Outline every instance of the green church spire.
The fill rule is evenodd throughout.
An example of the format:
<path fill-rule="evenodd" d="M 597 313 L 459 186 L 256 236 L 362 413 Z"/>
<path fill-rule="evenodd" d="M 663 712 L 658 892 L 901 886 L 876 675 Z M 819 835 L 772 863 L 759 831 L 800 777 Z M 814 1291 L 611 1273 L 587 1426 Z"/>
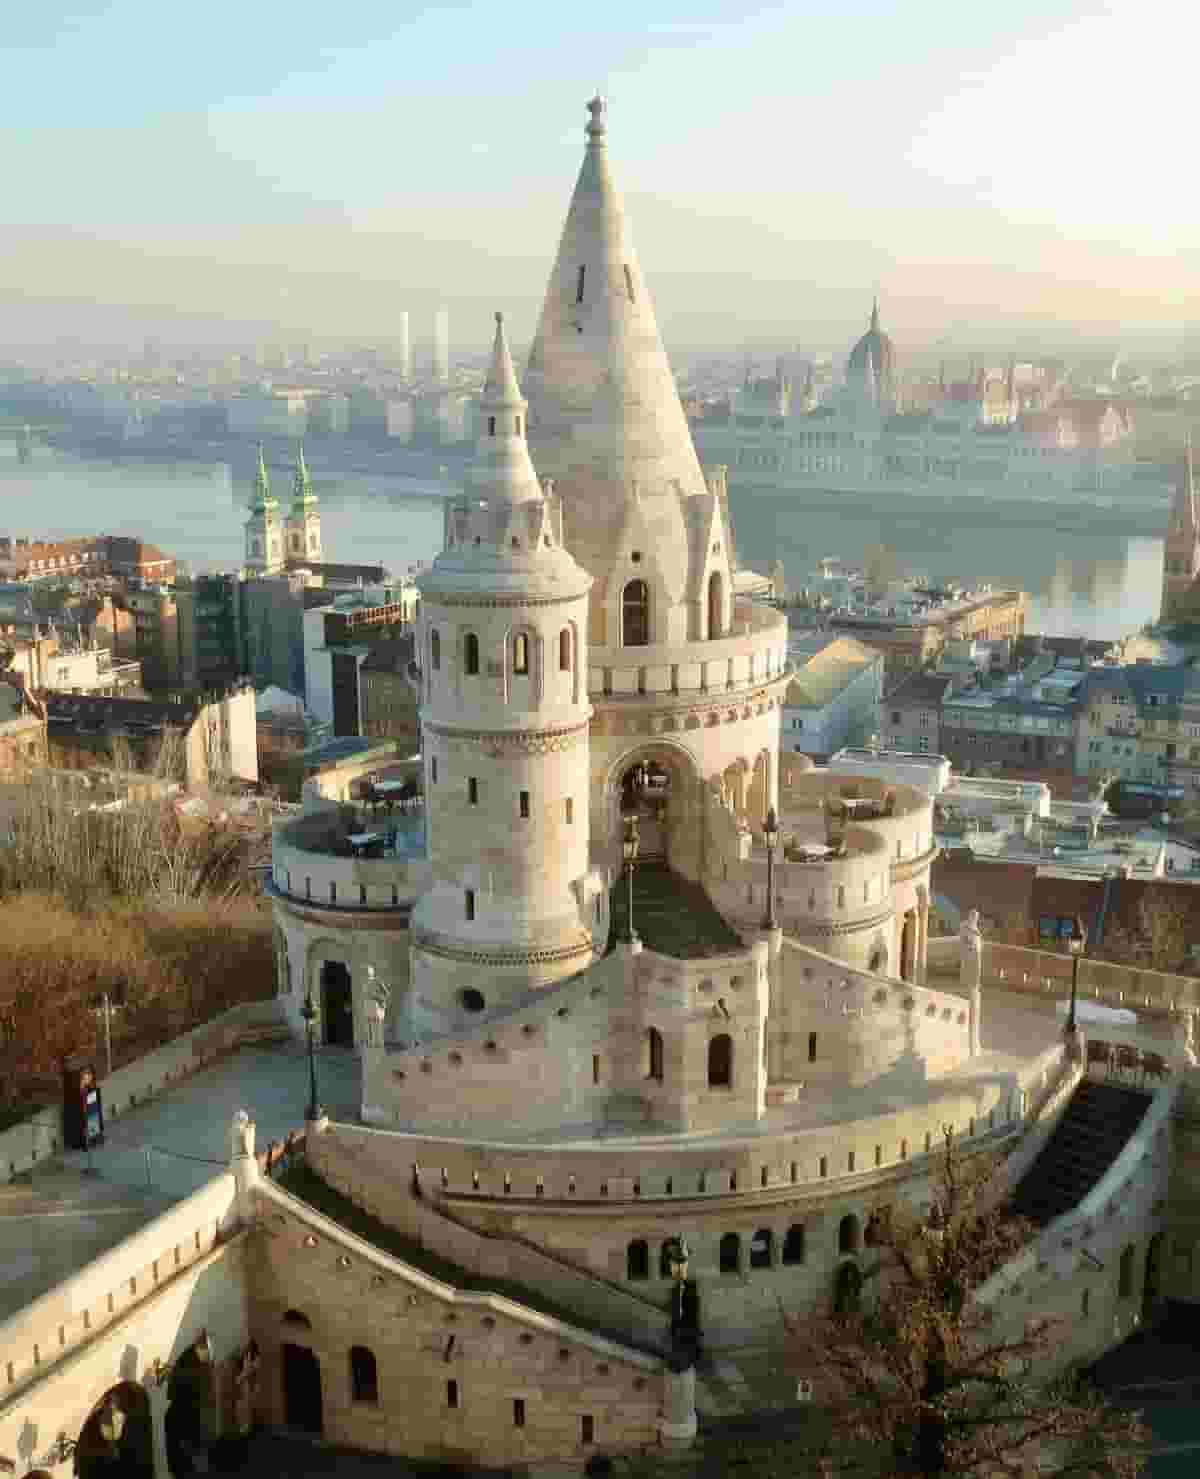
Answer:
<path fill-rule="evenodd" d="M 276 501 L 271 493 L 263 446 L 260 442 L 258 448 L 258 460 L 254 483 L 254 491 L 253 508 L 255 512 L 262 512 L 275 505 Z"/>
<path fill-rule="evenodd" d="M 316 504 L 317 499 L 310 472 L 307 467 L 302 442 L 299 448 L 293 482 L 293 508 L 302 511 Z"/>

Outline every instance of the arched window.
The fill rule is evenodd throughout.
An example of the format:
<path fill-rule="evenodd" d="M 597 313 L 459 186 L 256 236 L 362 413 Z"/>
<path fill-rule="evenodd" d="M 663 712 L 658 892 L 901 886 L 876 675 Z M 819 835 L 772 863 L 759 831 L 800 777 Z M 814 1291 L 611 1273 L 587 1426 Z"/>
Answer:
<path fill-rule="evenodd" d="M 784 1265 L 791 1265 L 802 1264 L 805 1259 L 805 1230 L 803 1224 L 793 1224 L 788 1228 L 784 1241 L 781 1258 Z"/>
<path fill-rule="evenodd" d="M 512 670 L 514 674 L 527 676 L 530 671 L 530 644 L 528 635 L 524 633 L 517 633 L 513 639 L 512 658 Z"/>
<path fill-rule="evenodd" d="M 750 1242 L 749 1263 L 751 1269 L 767 1269 L 771 1267 L 773 1240 L 773 1234 L 769 1228 L 760 1228 L 754 1234 Z"/>
<path fill-rule="evenodd" d="M 720 571 L 714 571 L 710 576 L 708 584 L 708 635 L 710 639 L 720 638 L 724 633 L 724 604 L 723 577 Z"/>
<path fill-rule="evenodd" d="M 655 1027 L 651 1027 L 647 1030 L 646 1039 L 646 1078 L 662 1082 L 664 1074 L 663 1065 L 663 1039 L 661 1034 Z"/>
<path fill-rule="evenodd" d="M 464 672 L 470 675 L 477 675 L 479 671 L 479 643 L 478 636 L 474 633 L 468 633 L 464 640 Z"/>
<path fill-rule="evenodd" d="M 1129 1245 L 1122 1252 L 1119 1265 L 1118 1296 L 1124 1298 L 1132 1296 L 1134 1291 L 1134 1268 L 1135 1250 L 1133 1245 Z"/>
<path fill-rule="evenodd" d="M 840 1220 L 838 1235 L 838 1253 L 843 1254 L 853 1254 L 858 1252 L 861 1244 L 861 1237 L 859 1219 L 853 1214 L 848 1214 Z"/>
<path fill-rule="evenodd" d="M 281 1323 L 294 1329 L 311 1329 L 311 1322 L 308 1317 L 298 1310 L 292 1308 L 285 1311 Z"/>
<path fill-rule="evenodd" d="M 740 1259 L 741 1251 L 740 1236 L 736 1233 L 728 1233 L 721 1238 L 719 1246 L 719 1271 L 723 1273 L 738 1273 L 740 1269 Z"/>
<path fill-rule="evenodd" d="M 559 671 L 568 672 L 572 670 L 572 635 L 569 628 L 563 628 L 559 635 Z"/>
<path fill-rule="evenodd" d="M 430 650 L 431 666 L 432 670 L 436 671 L 440 670 L 441 651 L 440 653 L 440 634 L 435 628 L 431 633 L 430 640 Z"/>
<path fill-rule="evenodd" d="M 713 1087 L 732 1087 L 733 1040 L 729 1034 L 719 1034 L 710 1040 L 708 1047 L 708 1086 Z"/>
<path fill-rule="evenodd" d="M 637 579 L 627 582 L 622 594 L 622 641 L 624 646 L 641 646 L 649 644 L 649 591 L 645 580 Z"/>
<path fill-rule="evenodd" d="M 360 1403 L 377 1404 L 379 1399 L 377 1364 L 375 1356 L 369 1348 L 355 1345 L 349 1352 L 352 1401 Z"/>
<path fill-rule="evenodd" d="M 649 1277 L 649 1252 L 648 1243 L 642 1239 L 637 1239 L 630 1242 L 627 1248 L 627 1266 L 626 1277 L 630 1280 L 642 1280 Z"/>

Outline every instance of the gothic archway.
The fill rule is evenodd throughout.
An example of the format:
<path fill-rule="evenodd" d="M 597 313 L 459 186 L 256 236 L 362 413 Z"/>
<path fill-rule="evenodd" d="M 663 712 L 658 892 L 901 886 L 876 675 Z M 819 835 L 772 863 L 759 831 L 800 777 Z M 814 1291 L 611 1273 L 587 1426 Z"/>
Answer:
<path fill-rule="evenodd" d="M 660 738 L 631 749 L 614 762 L 608 774 L 606 789 L 611 856 L 614 867 L 620 867 L 623 820 L 629 814 L 637 817 L 639 837 L 639 866 L 651 863 L 665 864 L 688 878 L 698 878 L 700 867 L 699 831 L 694 814 L 696 774 L 692 756 L 683 748 Z"/>
<path fill-rule="evenodd" d="M 80 1431 L 75 1456 L 75 1472 L 79 1479 L 154 1479 L 153 1432 L 149 1398 L 144 1388 L 136 1382 L 123 1382 L 108 1391 L 95 1406 Z"/>

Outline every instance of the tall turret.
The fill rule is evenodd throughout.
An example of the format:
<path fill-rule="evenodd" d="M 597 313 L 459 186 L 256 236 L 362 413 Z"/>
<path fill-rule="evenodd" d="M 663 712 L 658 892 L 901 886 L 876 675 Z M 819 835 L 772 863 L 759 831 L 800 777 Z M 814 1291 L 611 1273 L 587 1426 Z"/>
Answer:
<path fill-rule="evenodd" d="M 711 504 L 632 239 L 627 216 L 610 169 L 605 101 L 597 96 L 590 101 L 585 153 L 567 215 L 530 356 L 527 376 L 533 448 L 541 473 L 553 476 L 562 496 L 565 524 L 572 551 L 595 578 L 591 607 L 591 640 L 604 647 L 622 644 L 622 592 L 632 578 L 648 586 L 648 631 L 639 639 L 652 645 L 703 638 L 706 632 L 705 582 L 714 570 L 722 582 L 722 619 L 728 621 L 727 596 L 733 585 L 725 549 L 709 558 L 710 546 L 691 539 L 691 527 L 705 523 Z"/>
<path fill-rule="evenodd" d="M 250 516 L 245 525 L 245 565 L 249 571 L 259 574 L 275 574 L 284 567 L 284 537 L 278 501 L 271 491 L 263 447 L 259 443 L 257 464 L 253 487 Z"/>
<path fill-rule="evenodd" d="M 417 1032 L 491 1008 L 583 968 L 607 942 L 607 909 L 603 881 L 589 871 L 589 720 L 586 621 L 590 577 L 562 546 L 557 506 L 537 482 L 526 439 L 527 405 L 517 382 L 501 318 L 498 314 L 491 363 L 479 405 L 480 433 L 461 497 L 448 511 L 446 548 L 419 582 L 421 594 L 418 642 L 429 856 L 435 884 L 417 904 L 412 918 L 413 1026 Z"/>
<path fill-rule="evenodd" d="M 1181 479 L 1177 485 L 1165 544 L 1160 621 L 1167 622 L 1194 618 L 1200 608 L 1200 594 L 1194 588 L 1200 572 L 1200 517 L 1194 480 L 1193 454 L 1191 438 L 1189 433 Z"/>
<path fill-rule="evenodd" d="M 301 444 L 299 448 L 292 486 L 292 502 L 287 524 L 287 560 L 321 563 L 323 557 L 320 515 L 317 498 Z"/>

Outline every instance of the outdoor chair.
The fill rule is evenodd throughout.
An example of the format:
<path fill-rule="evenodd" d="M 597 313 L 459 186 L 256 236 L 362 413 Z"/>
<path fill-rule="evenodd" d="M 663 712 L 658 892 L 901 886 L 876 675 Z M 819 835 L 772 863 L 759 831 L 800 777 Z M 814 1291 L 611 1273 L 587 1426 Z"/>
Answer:
<path fill-rule="evenodd" d="M 1125 1043 L 1116 1047 L 1115 1066 L 1118 1072 L 1123 1073 L 1127 1071 L 1137 1073 L 1141 1066 L 1140 1054 L 1136 1048 Z"/>
<path fill-rule="evenodd" d="M 1087 1045 L 1086 1061 L 1088 1069 L 1094 1063 L 1103 1066 L 1106 1072 L 1111 1072 L 1113 1064 L 1113 1046 L 1107 1042 L 1099 1040 L 1088 1040 Z"/>

